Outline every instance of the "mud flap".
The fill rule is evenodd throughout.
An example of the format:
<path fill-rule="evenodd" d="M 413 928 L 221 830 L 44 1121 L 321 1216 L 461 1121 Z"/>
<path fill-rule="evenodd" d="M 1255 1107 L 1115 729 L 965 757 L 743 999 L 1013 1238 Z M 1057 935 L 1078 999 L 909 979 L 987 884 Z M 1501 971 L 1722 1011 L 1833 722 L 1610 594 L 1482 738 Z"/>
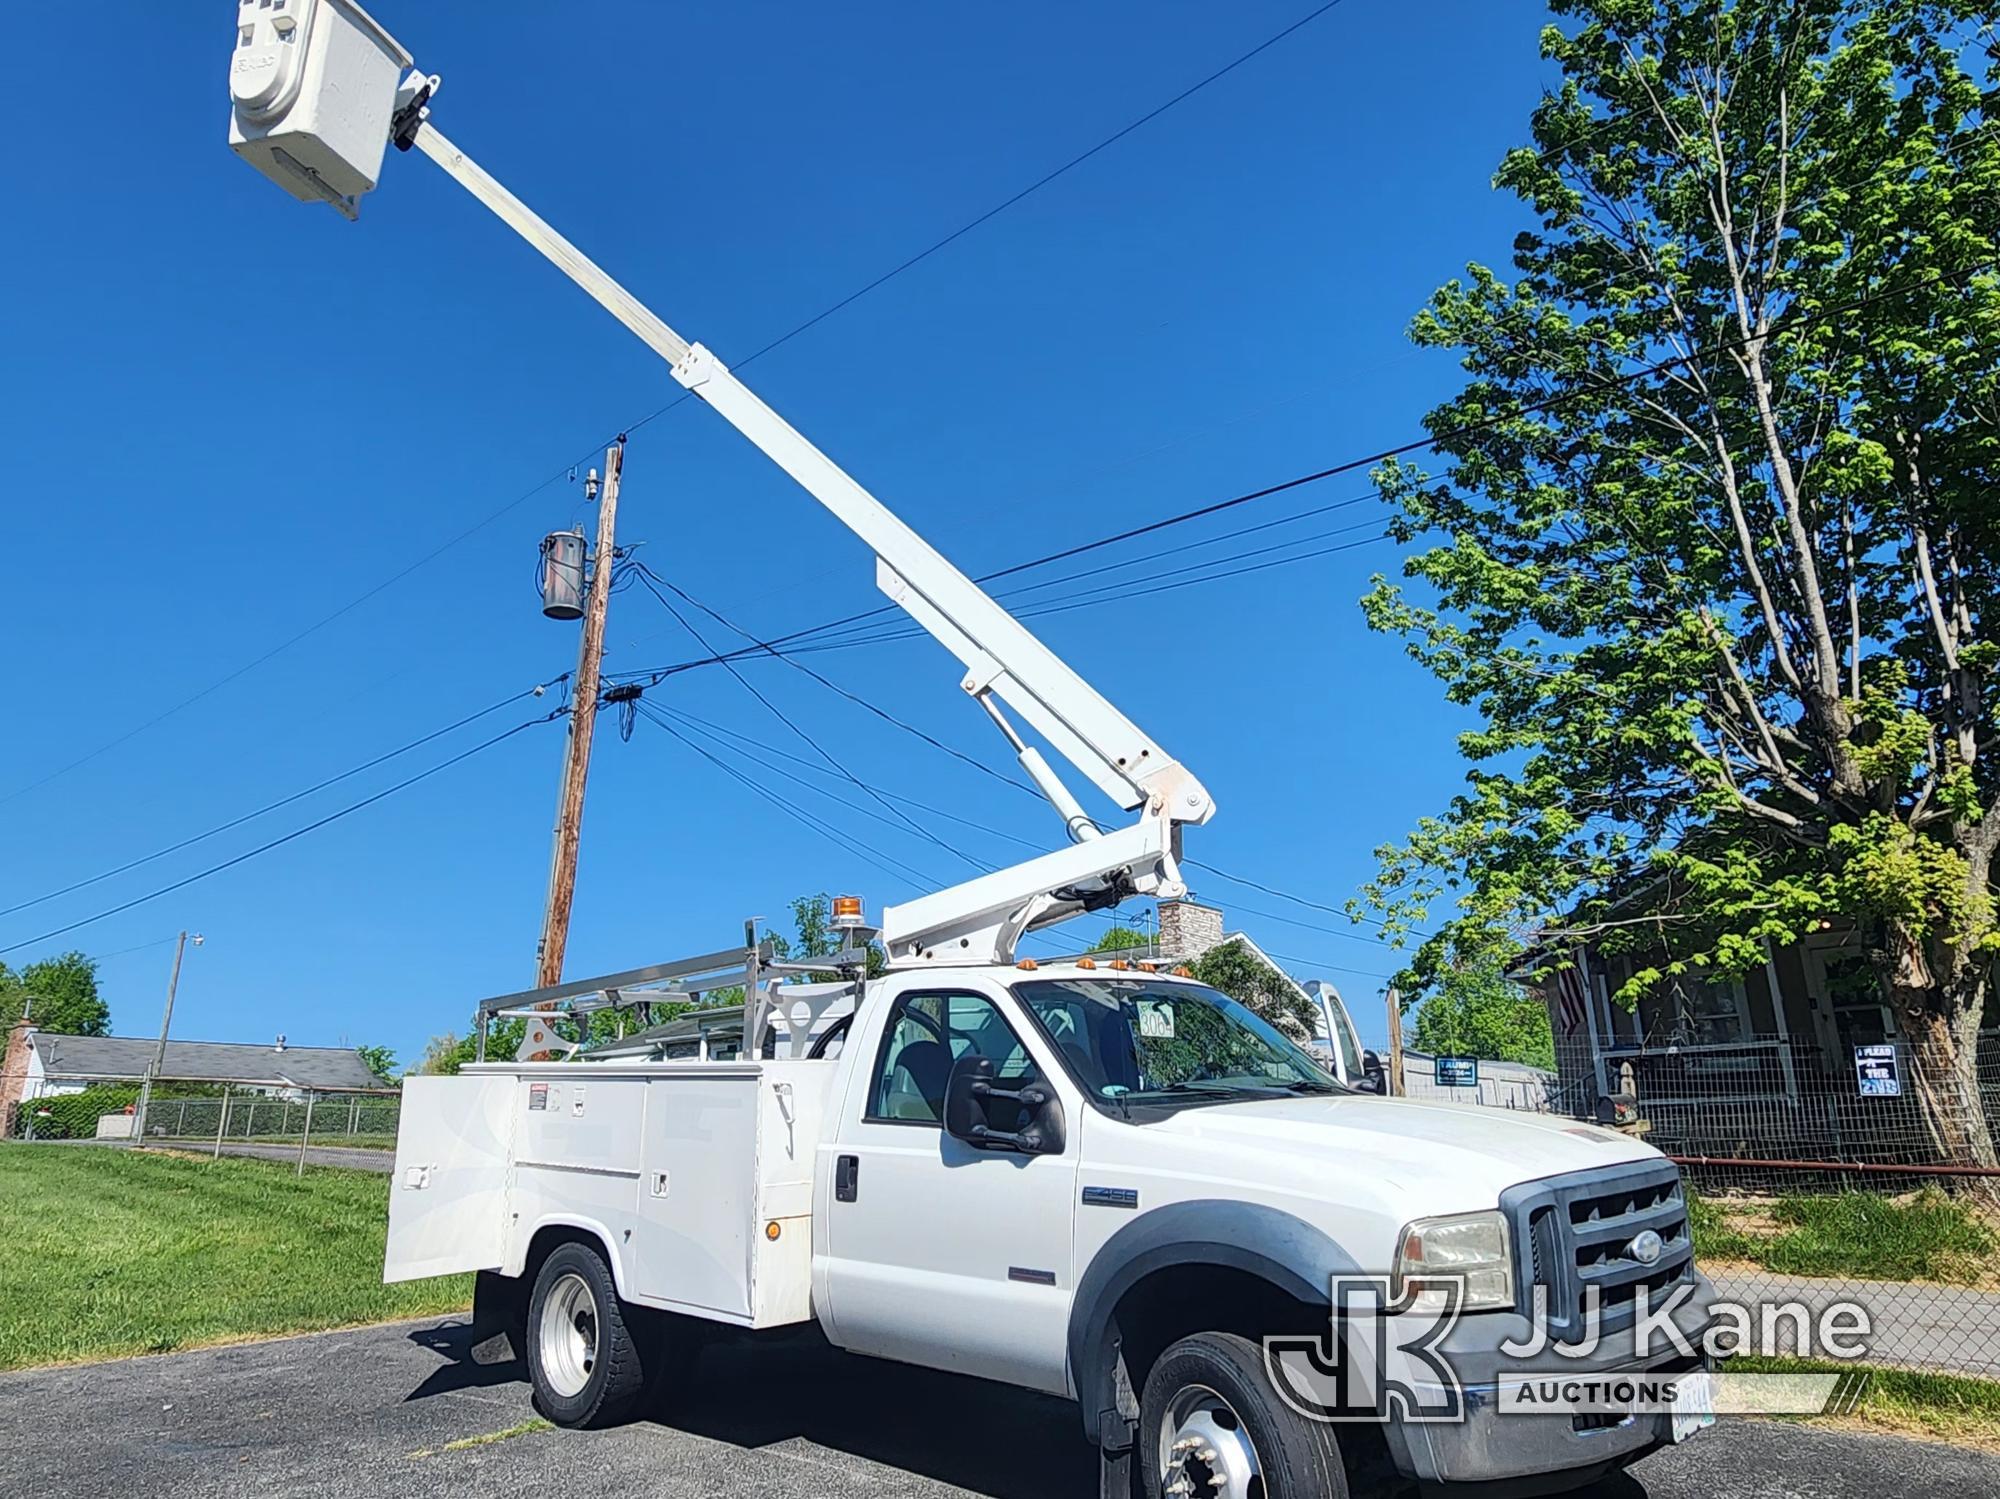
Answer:
<path fill-rule="evenodd" d="M 509 1277 L 490 1271 L 478 1271 L 475 1276 L 470 1357 L 476 1365 L 494 1365 L 520 1361 L 525 1358 L 526 1321 L 530 1288 L 525 1278 Z"/>

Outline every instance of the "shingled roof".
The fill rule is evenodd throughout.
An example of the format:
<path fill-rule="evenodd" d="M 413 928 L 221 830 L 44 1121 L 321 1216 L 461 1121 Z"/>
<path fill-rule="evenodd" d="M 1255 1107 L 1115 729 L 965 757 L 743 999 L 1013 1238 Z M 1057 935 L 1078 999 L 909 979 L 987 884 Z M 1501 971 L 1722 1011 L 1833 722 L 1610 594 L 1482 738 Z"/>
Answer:
<path fill-rule="evenodd" d="M 374 1088 L 383 1086 L 354 1049 L 205 1042 L 169 1041 L 160 1077 L 179 1080 L 322 1089 Z M 156 1039 L 78 1036 L 36 1031 L 29 1038 L 47 1076 L 91 1080 L 141 1080 L 150 1066 L 158 1043 Z"/>

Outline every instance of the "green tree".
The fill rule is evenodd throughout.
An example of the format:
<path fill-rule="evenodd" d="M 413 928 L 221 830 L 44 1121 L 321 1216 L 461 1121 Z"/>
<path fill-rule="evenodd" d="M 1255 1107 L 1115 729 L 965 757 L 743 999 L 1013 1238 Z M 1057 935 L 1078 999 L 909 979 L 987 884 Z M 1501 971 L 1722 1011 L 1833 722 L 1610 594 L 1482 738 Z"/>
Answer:
<path fill-rule="evenodd" d="M 1187 966 L 1193 978 L 1226 994 L 1264 1018 L 1296 1042 L 1304 1043 L 1314 1032 L 1317 1017 L 1310 1001 L 1289 978 L 1262 960 L 1240 939 L 1233 939 L 1210 949 Z"/>
<path fill-rule="evenodd" d="M 825 892 L 795 897 L 791 902 L 795 935 L 788 939 L 784 934 L 766 931 L 765 935 L 772 941 L 781 958 L 795 957 L 801 961 L 838 952 L 845 946 L 843 935 L 831 925 L 831 900 Z M 887 968 L 886 954 L 878 941 L 867 946 L 867 975 L 872 978 L 880 976 Z M 830 982 L 842 977 L 836 970 L 810 974 L 809 982 Z"/>
<path fill-rule="evenodd" d="M 374 1077 L 385 1083 L 394 1081 L 397 1076 L 398 1063 L 393 1049 L 385 1046 L 364 1045 L 356 1048 L 357 1052 Z"/>
<path fill-rule="evenodd" d="M 1489 959 L 1470 967 L 1443 972 L 1417 1011 L 1411 1042 L 1415 1049 L 1437 1055 L 1466 1055 L 1495 1060 L 1510 1061 L 1553 1070 L 1555 1063 L 1553 1032 L 1547 1008 L 1535 997 L 1507 978 L 1499 963 Z"/>
<path fill-rule="evenodd" d="M 38 1029 L 60 1034 L 100 1036 L 108 1033 L 109 1009 L 98 993 L 95 960 L 73 951 L 35 963 L 16 973 L 0 962 L 0 1031 L 10 1027 L 21 1017 L 25 1004 L 29 1018 Z"/>
<path fill-rule="evenodd" d="M 457 1075 L 463 1066 L 475 1061 L 478 1056 L 477 1026 L 476 1019 L 465 1035 L 449 1032 L 430 1039 L 422 1057 L 410 1072 L 421 1075 Z M 495 1019 L 489 1030 L 486 1054 L 487 1061 L 514 1061 L 526 1027 L 524 1019 Z"/>
<path fill-rule="evenodd" d="M 1427 421 L 1449 470 L 1435 478 L 1397 461 L 1377 473 L 1403 543 L 1411 593 L 1378 578 L 1364 607 L 1482 721 L 1460 741 L 1472 764 L 1465 793 L 1383 856 L 1370 898 L 1405 933 L 1448 899 L 1450 914 L 1401 978 L 1412 994 L 1437 993 L 1449 973 L 1539 941 L 1593 940 L 1636 957 L 1625 1003 L 1680 973 L 1738 975 L 1825 922 L 1853 925 L 1912 1048 L 1915 1088 L 1937 1150 L 1951 1161 L 1996 1164 L 1973 1066 L 1995 951 L 1994 857 L 2000 836 L 1995 589 L 2000 586 L 2000 276 L 1994 269 L 2000 133 L 1988 128 L 1997 68 L 1989 4 L 1930 0 L 1556 0 L 1542 48 L 1564 80 L 1533 112 L 1534 145 L 1507 153 L 1495 181 L 1531 207 L 1539 226 L 1516 239 L 1512 280 L 1479 265 L 1438 292 L 1413 326 L 1417 343 L 1456 351 L 1469 378 Z"/>
<path fill-rule="evenodd" d="M 1115 925 L 1108 928 L 1088 950 L 1094 953 L 1114 953 L 1151 946 L 1154 940 L 1148 933 L 1129 927 Z"/>

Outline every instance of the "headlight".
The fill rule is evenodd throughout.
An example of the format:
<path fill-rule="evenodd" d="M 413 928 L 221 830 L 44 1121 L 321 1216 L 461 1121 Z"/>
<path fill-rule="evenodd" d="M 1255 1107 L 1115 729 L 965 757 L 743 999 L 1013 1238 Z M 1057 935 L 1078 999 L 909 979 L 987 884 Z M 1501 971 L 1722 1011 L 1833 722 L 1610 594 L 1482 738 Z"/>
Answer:
<path fill-rule="evenodd" d="M 1510 1309 L 1516 1305 L 1509 1225 L 1503 1213 L 1493 1211 L 1418 1220 L 1403 1229 L 1391 1290 L 1400 1298 L 1407 1280 L 1431 1277 L 1461 1278 L 1464 1286 L 1463 1310 Z"/>

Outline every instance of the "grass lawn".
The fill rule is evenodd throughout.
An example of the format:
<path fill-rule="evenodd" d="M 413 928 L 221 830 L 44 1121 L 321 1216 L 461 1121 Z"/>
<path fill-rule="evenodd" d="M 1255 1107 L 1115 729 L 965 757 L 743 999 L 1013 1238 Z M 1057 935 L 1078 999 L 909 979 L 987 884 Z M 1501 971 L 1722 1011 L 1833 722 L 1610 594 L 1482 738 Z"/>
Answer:
<path fill-rule="evenodd" d="M 2000 1236 L 1983 1217 L 1934 1188 L 1897 1198 L 1862 1193 L 1755 1200 L 1690 1196 L 1691 1219 L 1698 1258 L 1704 1263 L 1743 1262 L 1787 1275 L 1931 1282 L 1996 1289 L 2000 1283 L 1994 1269 Z"/>
<path fill-rule="evenodd" d="M 1876 1369 L 1866 1392 L 1851 1413 L 1841 1416 L 1772 1418 L 1936 1440 L 2000 1453 L 2000 1383 L 1954 1375 Z M 1855 1366 L 1831 1361 L 1743 1356 L 1731 1359 L 1725 1367 L 1732 1372 L 1799 1372 L 1852 1373 Z"/>
<path fill-rule="evenodd" d="M 322 1134 L 315 1131 L 309 1142 L 312 1149 L 362 1149 L 393 1151 L 398 1143 L 395 1133 Z M 148 1144 L 199 1153 L 213 1149 L 214 1135 L 159 1136 L 148 1133 Z M 290 1134 L 261 1134 L 246 1137 L 231 1134 L 224 1142 L 225 1151 L 231 1145 L 287 1146 L 297 1149 L 301 1136 L 295 1132 Z"/>
<path fill-rule="evenodd" d="M 385 1287 L 381 1282 L 389 1177 L 376 1173 L 313 1167 L 300 1179 L 289 1164 L 227 1157 L 215 1161 L 87 1146 L 0 1145 L 0 1221 L 7 1225 L 7 1270 L 0 1278 L 0 1369 L 168 1350 L 253 1335 L 303 1331 L 455 1310 L 470 1304 L 469 1275 Z"/>

